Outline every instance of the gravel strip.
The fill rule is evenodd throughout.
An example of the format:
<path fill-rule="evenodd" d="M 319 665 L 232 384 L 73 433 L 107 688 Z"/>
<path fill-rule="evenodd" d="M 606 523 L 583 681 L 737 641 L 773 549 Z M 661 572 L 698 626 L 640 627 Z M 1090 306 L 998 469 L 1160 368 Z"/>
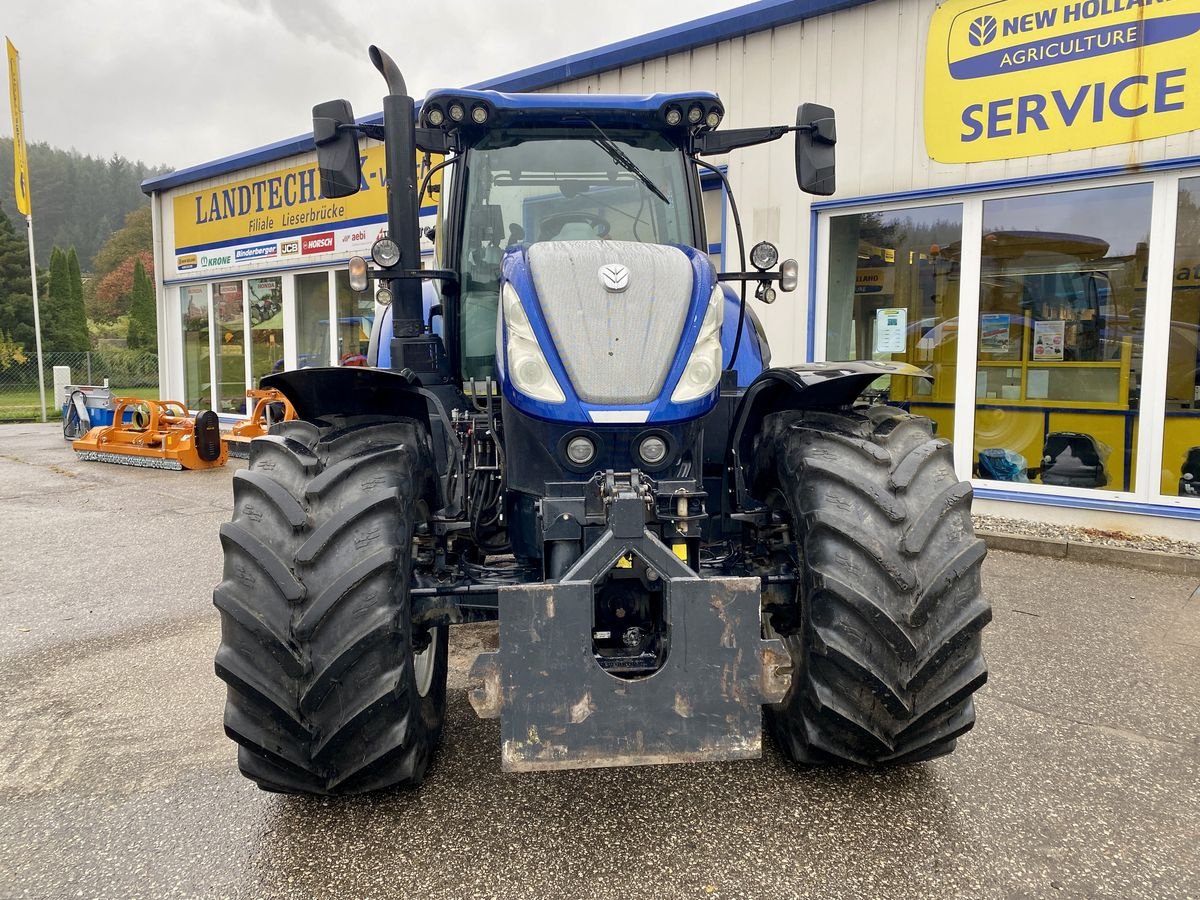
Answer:
<path fill-rule="evenodd" d="M 976 529 L 1009 534 L 1096 544 L 1133 549 L 1171 553 L 1200 558 L 1200 544 L 1155 536 L 1130 534 L 1124 532 L 1064 525 L 985 515 L 972 515 Z"/>

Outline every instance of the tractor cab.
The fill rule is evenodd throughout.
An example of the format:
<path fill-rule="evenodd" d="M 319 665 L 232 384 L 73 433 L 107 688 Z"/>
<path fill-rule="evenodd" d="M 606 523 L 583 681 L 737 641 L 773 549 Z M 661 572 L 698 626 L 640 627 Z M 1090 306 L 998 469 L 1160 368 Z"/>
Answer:
<path fill-rule="evenodd" d="M 607 242 L 607 259 L 616 264 L 625 244 L 706 247 L 695 168 L 685 157 L 690 133 L 680 125 L 687 107 L 718 123 L 724 112 L 715 95 L 655 95 L 638 98 L 597 95 L 516 95 L 487 92 L 436 91 L 424 100 L 419 119 L 429 129 L 439 129 L 458 150 L 457 161 L 448 168 L 448 188 L 443 188 L 440 207 L 447 209 L 439 263 L 453 269 L 459 277 L 448 293 L 457 294 L 458 375 L 468 382 L 500 378 L 496 358 L 496 329 L 506 253 L 544 256 L 542 245 L 552 242 Z"/>

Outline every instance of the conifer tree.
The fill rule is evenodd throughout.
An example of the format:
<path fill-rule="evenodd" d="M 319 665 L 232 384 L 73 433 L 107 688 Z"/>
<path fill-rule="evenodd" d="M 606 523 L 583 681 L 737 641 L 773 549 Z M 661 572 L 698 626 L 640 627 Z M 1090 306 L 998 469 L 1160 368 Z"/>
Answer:
<path fill-rule="evenodd" d="M 69 326 L 72 338 L 76 346 L 72 349 L 83 351 L 90 349 L 90 340 L 87 323 L 87 315 L 84 302 L 83 287 L 81 271 L 75 248 L 71 247 L 67 254 L 69 293 Z"/>
<path fill-rule="evenodd" d="M 135 265 L 130 300 L 129 323 L 127 337 L 127 346 L 132 349 L 144 349 L 157 353 L 157 318 L 154 289 L 139 258 Z"/>

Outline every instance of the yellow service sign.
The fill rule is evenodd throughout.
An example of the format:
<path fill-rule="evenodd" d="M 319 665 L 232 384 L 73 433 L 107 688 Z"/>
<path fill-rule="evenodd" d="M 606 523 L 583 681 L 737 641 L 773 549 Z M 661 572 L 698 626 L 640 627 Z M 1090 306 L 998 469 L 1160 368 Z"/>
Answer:
<path fill-rule="evenodd" d="M 346 230 L 386 219 L 386 189 L 384 147 L 377 145 L 362 150 L 362 180 L 358 194 L 330 200 L 320 195 L 320 179 L 315 161 L 177 196 L 173 203 L 175 251 L 188 261 L 177 264 L 180 271 L 194 266 L 191 254 L 288 237 L 298 239 L 239 250 L 226 261 L 222 255 L 200 255 L 200 267 L 231 264 L 276 255 L 288 255 L 292 243 L 303 253 L 334 250 L 334 230 Z M 325 243 L 304 240 L 303 235 L 319 230 Z M 427 172 L 422 153 L 418 158 L 418 180 Z M 431 207 L 434 201 L 427 195 L 423 202 Z M 363 238 L 368 247 L 375 234 Z M 439 183 L 439 172 L 432 181 Z"/>
<path fill-rule="evenodd" d="M 1031 156 L 1132 142 L 1200 129 L 1200 0 L 949 0 L 937 8 L 930 24 L 925 77 L 925 135 L 928 154 L 941 163 L 963 163 Z"/>

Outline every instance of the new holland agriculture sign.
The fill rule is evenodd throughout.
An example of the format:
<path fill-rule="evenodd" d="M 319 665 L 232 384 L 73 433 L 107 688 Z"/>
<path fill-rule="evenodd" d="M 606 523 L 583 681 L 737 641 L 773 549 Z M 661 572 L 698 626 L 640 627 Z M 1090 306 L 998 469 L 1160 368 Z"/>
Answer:
<path fill-rule="evenodd" d="M 1200 129 L 1200 0 L 1003 0 L 983 3 L 978 0 L 950 0 L 936 9 L 930 26 L 925 79 L 925 136 L 929 155 L 942 163 L 964 163 L 1037 155 L 1132 142 Z"/>
<path fill-rule="evenodd" d="M 358 194 L 330 200 L 321 196 L 316 160 L 175 196 L 172 203 L 176 274 L 182 277 L 196 277 L 208 270 L 220 270 L 255 263 L 279 265 L 313 261 L 311 257 L 320 254 L 348 255 L 367 251 L 387 225 L 384 148 L 377 145 L 362 150 L 362 180 Z M 418 157 L 418 182 L 427 170 L 423 154 Z M 427 196 L 422 214 L 433 213 L 431 198 Z M 440 173 L 433 177 L 434 185 L 440 183 Z"/>

